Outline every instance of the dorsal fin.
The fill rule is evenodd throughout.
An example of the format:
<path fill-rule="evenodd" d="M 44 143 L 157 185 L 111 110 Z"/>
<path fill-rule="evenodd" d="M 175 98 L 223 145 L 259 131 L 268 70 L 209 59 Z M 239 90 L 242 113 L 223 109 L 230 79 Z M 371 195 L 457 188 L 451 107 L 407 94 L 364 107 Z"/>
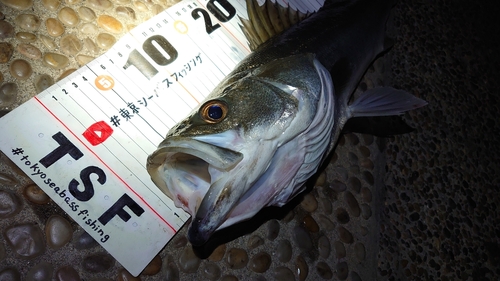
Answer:
<path fill-rule="evenodd" d="M 245 35 L 249 43 L 249 46 L 252 51 L 272 37 L 276 36 L 293 25 L 306 18 L 310 14 L 304 14 L 299 11 L 295 10 L 290 7 L 284 7 L 276 2 L 274 3 L 270 0 L 266 0 L 262 6 L 259 6 L 257 0 L 246 0 L 247 11 L 249 20 L 240 17 L 241 23 L 240 27 Z"/>

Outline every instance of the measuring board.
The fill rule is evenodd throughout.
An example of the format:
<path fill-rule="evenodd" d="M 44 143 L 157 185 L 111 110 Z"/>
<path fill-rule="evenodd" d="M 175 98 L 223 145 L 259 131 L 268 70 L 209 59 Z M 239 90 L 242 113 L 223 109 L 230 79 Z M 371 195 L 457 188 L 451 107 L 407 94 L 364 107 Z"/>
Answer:
<path fill-rule="evenodd" d="M 135 28 L 123 37 L 107 52 L 9 113 L 0 119 L 0 149 L 117 260 L 136 277 L 182 226 L 189 217 L 184 211 L 175 207 L 172 201 L 153 184 L 145 167 L 147 156 L 155 150 L 170 128 L 180 121 L 209 94 L 212 90 L 250 51 L 239 25 L 239 16 L 247 18 L 245 0 L 192 0 L 180 2 Z"/>

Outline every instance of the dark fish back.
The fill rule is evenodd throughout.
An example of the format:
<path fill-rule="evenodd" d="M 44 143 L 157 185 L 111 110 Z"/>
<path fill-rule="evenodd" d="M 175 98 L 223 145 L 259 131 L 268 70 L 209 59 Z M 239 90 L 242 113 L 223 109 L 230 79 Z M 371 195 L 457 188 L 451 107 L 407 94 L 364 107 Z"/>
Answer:
<path fill-rule="evenodd" d="M 321 63 L 331 71 L 337 93 L 347 91 L 353 91 L 354 89 L 343 89 L 344 85 L 355 85 L 359 80 L 375 57 L 384 50 L 385 26 L 390 10 L 393 5 L 394 0 L 369 0 L 343 1 L 327 0 L 320 10 L 301 22 L 285 31 L 281 34 L 272 38 L 260 46 L 251 54 L 235 69 L 234 73 L 257 67 L 271 60 L 301 53 L 314 53 Z"/>

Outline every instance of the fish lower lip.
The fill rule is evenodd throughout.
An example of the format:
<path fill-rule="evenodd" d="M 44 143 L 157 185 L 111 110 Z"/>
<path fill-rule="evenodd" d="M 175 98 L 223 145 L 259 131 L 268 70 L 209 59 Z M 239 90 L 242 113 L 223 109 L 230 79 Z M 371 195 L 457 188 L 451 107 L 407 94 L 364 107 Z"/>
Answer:
<path fill-rule="evenodd" d="M 202 219 L 198 218 L 193 218 L 192 222 L 188 230 L 188 239 L 192 245 L 197 246 L 199 246 L 205 244 L 208 240 L 210 236 L 211 235 L 200 230 Z"/>

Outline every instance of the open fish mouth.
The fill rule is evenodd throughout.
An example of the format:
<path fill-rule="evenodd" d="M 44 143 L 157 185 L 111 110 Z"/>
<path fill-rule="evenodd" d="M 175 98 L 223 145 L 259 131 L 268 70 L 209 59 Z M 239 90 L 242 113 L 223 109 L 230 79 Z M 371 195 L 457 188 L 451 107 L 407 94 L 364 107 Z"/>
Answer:
<path fill-rule="evenodd" d="M 204 198 L 211 186 L 222 178 L 229 172 L 243 159 L 243 154 L 208 143 L 191 138 L 175 137 L 171 137 L 163 141 L 155 152 L 148 157 L 147 165 L 147 169 L 153 181 L 166 195 L 172 199 L 177 207 L 181 208 L 195 217 Z"/>

